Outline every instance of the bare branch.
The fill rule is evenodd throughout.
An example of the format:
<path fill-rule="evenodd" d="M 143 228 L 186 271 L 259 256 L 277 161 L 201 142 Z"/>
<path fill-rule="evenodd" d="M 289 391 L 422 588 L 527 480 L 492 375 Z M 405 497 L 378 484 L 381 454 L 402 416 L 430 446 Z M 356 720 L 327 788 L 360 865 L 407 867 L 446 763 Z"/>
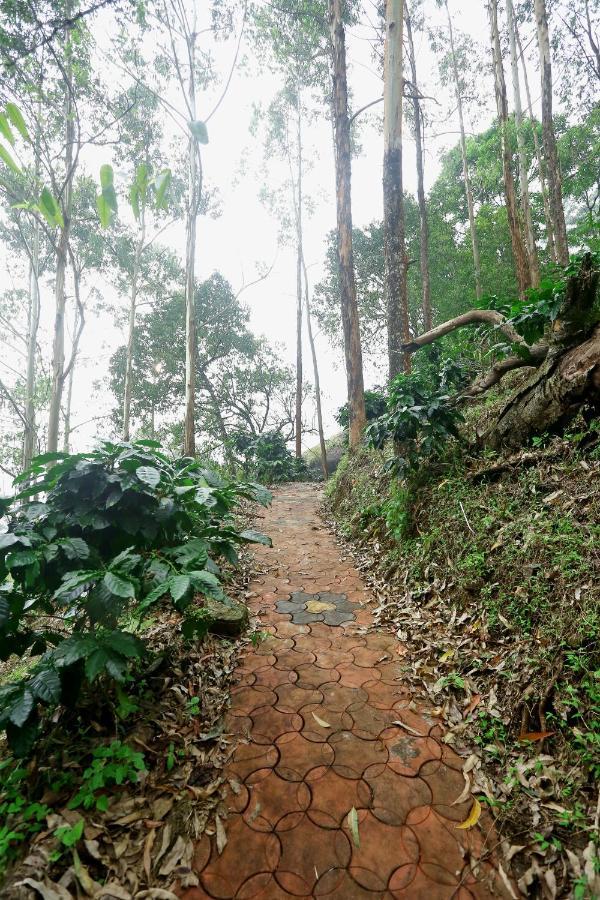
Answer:
<path fill-rule="evenodd" d="M 492 325 L 504 334 L 512 342 L 527 347 L 526 343 L 504 316 L 495 310 L 472 309 L 460 315 L 439 325 L 410 342 L 403 345 L 399 348 L 402 352 L 411 353 L 434 342 L 449 333 L 467 325 L 484 323 Z"/>

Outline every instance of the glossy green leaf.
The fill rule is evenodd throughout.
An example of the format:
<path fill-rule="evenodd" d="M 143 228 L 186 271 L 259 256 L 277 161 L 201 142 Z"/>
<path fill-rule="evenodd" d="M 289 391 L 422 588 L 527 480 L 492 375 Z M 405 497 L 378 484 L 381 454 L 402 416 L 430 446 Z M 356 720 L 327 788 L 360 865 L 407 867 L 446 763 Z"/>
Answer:
<path fill-rule="evenodd" d="M 0 134 L 12 145 L 14 145 L 15 141 L 14 135 L 10 127 L 7 117 L 2 113 L 0 113 Z"/>
<path fill-rule="evenodd" d="M 111 594 L 126 599 L 135 597 L 135 588 L 132 582 L 115 574 L 114 572 L 107 572 L 103 579 L 103 583 L 110 592 Z"/>
<path fill-rule="evenodd" d="M 146 484 L 156 489 L 160 481 L 160 473 L 156 468 L 149 466 L 141 466 L 136 469 L 136 474 L 139 479 Z"/>
<path fill-rule="evenodd" d="M 62 213 L 54 197 L 48 188 L 44 186 L 39 199 L 39 207 L 40 211 L 44 216 L 50 225 L 54 227 L 58 226 L 64 228 L 64 222 Z"/>
<path fill-rule="evenodd" d="M 22 171 L 11 155 L 8 151 L 4 146 L 0 144 L 0 159 L 16 174 L 21 175 Z"/>
<path fill-rule="evenodd" d="M 8 118 L 24 140 L 31 142 L 25 120 L 19 108 L 14 103 L 10 102 L 6 104 L 5 111 Z"/>
<path fill-rule="evenodd" d="M 155 178 L 155 205 L 157 209 L 166 209 L 168 192 L 172 181 L 172 174 L 170 169 L 165 169 Z"/>

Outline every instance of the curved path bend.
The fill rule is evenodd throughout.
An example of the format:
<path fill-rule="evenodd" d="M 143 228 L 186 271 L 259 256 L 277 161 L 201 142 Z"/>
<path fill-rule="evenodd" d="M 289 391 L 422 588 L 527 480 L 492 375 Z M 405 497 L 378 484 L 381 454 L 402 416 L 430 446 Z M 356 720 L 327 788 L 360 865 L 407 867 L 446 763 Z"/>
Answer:
<path fill-rule="evenodd" d="M 415 900 L 467 900 L 510 896 L 486 851 L 496 843 L 489 817 L 484 814 L 476 827 L 464 831 L 455 827 L 467 818 L 473 800 L 454 804 L 464 789 L 463 760 L 441 741 L 441 728 L 425 712 L 417 713 L 403 685 L 396 639 L 388 633 L 369 631 L 372 596 L 317 515 L 321 494 L 314 485 L 296 484 L 278 490 L 261 528 L 273 538 L 273 549 L 261 547 L 256 552 L 264 571 L 249 587 L 251 611 L 269 634 L 257 647 L 250 646 L 239 663 L 227 728 L 242 739 L 226 772 L 232 786 L 226 823 L 227 843 L 219 854 L 215 838 L 204 835 L 195 850 L 194 867 L 201 885 L 184 893 L 185 900 L 230 898 L 372 900 L 379 898 L 411 898 Z"/>

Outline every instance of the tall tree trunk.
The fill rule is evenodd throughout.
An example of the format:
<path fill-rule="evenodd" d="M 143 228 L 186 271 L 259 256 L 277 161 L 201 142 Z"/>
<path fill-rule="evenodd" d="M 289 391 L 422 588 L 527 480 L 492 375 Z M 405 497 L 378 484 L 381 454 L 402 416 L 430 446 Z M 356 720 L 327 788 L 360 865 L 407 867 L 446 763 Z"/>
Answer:
<path fill-rule="evenodd" d="M 523 128 L 523 120 L 515 29 L 516 24 L 512 0 L 506 0 L 512 80 L 513 88 L 515 125 L 517 140 L 519 167 L 520 199 L 532 285 L 536 289 L 540 283 L 540 275 L 539 260 L 534 231 L 529 193 L 527 161 Z"/>
<path fill-rule="evenodd" d="M 70 449 L 71 419 L 72 401 L 75 368 L 79 345 L 79 341 L 81 333 L 79 326 L 80 308 L 76 303 L 73 328 L 73 343 L 70 368 L 67 383 L 67 389 L 64 407 L 63 452 L 68 453 Z M 78 274 L 74 273 L 74 278 L 78 278 Z"/>
<path fill-rule="evenodd" d="M 305 297 L 306 320 L 313 367 L 313 373 L 315 388 L 315 399 L 322 471 L 325 481 L 328 476 L 327 459 L 327 452 L 324 434 L 322 411 L 320 381 L 317 355 L 312 326 L 309 285 L 306 264 L 303 256 L 302 261 L 304 279 Z"/>
<path fill-rule="evenodd" d="M 296 382 L 295 405 L 295 454 L 297 459 L 302 458 L 302 395 L 303 383 L 302 332 L 302 303 L 303 299 L 302 270 L 303 251 L 302 210 L 303 201 L 302 188 L 302 125 L 301 94 L 298 80 L 296 85 L 297 101 L 297 152 L 296 217 L 297 249 L 296 282 Z"/>
<path fill-rule="evenodd" d="M 546 170 L 546 166 L 540 146 L 537 131 L 537 124 L 533 115 L 533 108 L 526 62 L 521 42 L 517 23 L 514 19 L 514 30 L 519 54 L 521 62 L 526 93 L 528 114 L 530 121 L 538 169 L 543 204 L 547 235 L 547 247 L 549 256 L 553 261 L 557 262 L 554 232 L 548 194 Z"/>
<path fill-rule="evenodd" d="M 62 194 L 59 199 L 63 220 L 63 224 L 59 231 L 56 254 L 55 296 L 55 314 L 52 363 L 52 375 L 47 444 L 48 451 L 56 453 L 58 446 L 62 394 L 64 383 L 64 342 L 66 291 L 66 278 L 71 221 L 72 188 L 75 171 L 74 158 L 75 125 L 74 116 L 72 65 L 70 59 L 70 33 L 67 29 L 65 42 L 67 46 L 66 59 L 63 76 L 64 81 L 65 147 L 64 165 L 65 177 Z"/>
<path fill-rule="evenodd" d="M 501 141 L 505 202 L 515 264 L 519 294 L 523 298 L 525 290 L 531 286 L 530 268 L 528 256 L 522 237 L 513 175 L 511 165 L 511 155 L 507 132 L 508 114 L 508 106 L 498 26 L 498 0 L 490 0 L 488 7 L 490 21 L 496 102 Z"/>
<path fill-rule="evenodd" d="M 36 451 L 37 437 L 35 399 L 36 354 L 37 348 L 37 339 L 40 317 L 39 270 L 39 224 L 35 221 L 29 269 L 29 295 L 27 341 L 26 388 L 25 405 L 25 423 L 22 462 L 22 467 L 25 472 L 30 466 Z"/>
<path fill-rule="evenodd" d="M 466 198 L 472 246 L 476 292 L 476 296 L 479 301 L 482 296 L 481 271 L 479 244 L 476 227 L 473 197 L 467 154 L 461 89 L 455 49 L 452 23 L 447 0 L 444 1 L 447 15 L 452 63 L 459 121 L 461 155 Z"/>
<path fill-rule="evenodd" d="M 186 239 L 186 268 L 185 291 L 186 326 L 185 371 L 186 380 L 185 391 L 184 452 L 187 456 L 195 456 L 195 395 L 196 333 L 195 302 L 195 260 L 197 219 L 201 193 L 201 172 L 198 141 L 191 133 L 188 144 L 188 185 Z M 196 36 L 195 5 L 193 27 L 187 38 L 188 54 L 190 65 L 188 88 L 188 105 L 192 120 L 196 121 L 196 93 L 195 78 Z"/>
<path fill-rule="evenodd" d="M 553 119 L 552 106 L 553 102 L 551 58 L 547 14 L 545 0 L 534 0 L 541 74 L 543 140 L 547 165 L 547 173 L 549 189 L 549 199 L 558 263 L 565 266 L 569 264 L 569 251 L 562 195 L 561 180 Z"/>
<path fill-rule="evenodd" d="M 145 198 L 142 198 L 140 210 L 140 225 L 138 239 L 135 246 L 132 275 L 126 354 L 123 412 L 123 440 L 127 442 L 130 438 L 131 403 L 133 383 L 133 362 L 136 314 L 141 261 L 144 248 L 146 228 L 145 211 Z"/>
<path fill-rule="evenodd" d="M 402 68 L 403 16 L 403 0 L 386 0 L 386 29 L 384 85 L 384 131 L 383 198 L 385 287 L 387 314 L 388 364 L 390 381 L 402 372 L 410 372 L 410 355 L 401 353 L 400 347 L 410 340 L 407 294 L 407 265 L 405 245 L 405 229 L 402 176 L 402 99 L 404 82 Z"/>
<path fill-rule="evenodd" d="M 361 342 L 356 292 L 352 238 L 350 125 L 348 111 L 345 34 L 341 13 L 341 0 L 329 0 L 329 19 L 332 49 L 332 71 L 335 138 L 336 190 L 338 261 L 342 320 L 343 326 L 348 394 L 349 424 L 349 445 L 352 449 L 359 445 L 366 420 Z"/>
<path fill-rule="evenodd" d="M 405 0 L 405 15 L 413 91 L 413 107 L 417 176 L 417 193 L 419 209 L 420 229 L 420 265 L 422 284 L 422 307 L 424 330 L 431 330 L 433 323 L 432 316 L 429 268 L 429 233 L 424 182 L 424 168 L 423 147 L 424 143 L 423 124 L 417 79 L 416 59 L 410 13 Z"/>

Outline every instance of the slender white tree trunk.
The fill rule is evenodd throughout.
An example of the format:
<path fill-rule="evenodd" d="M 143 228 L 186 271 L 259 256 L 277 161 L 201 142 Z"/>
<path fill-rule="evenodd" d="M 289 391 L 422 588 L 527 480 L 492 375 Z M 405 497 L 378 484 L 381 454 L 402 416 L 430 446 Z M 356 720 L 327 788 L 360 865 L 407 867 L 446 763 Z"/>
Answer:
<path fill-rule="evenodd" d="M 39 271 L 39 226 L 36 220 L 34 229 L 29 270 L 29 292 L 27 346 L 25 416 L 26 425 L 24 431 L 22 466 L 24 471 L 28 469 L 36 452 L 37 438 L 35 398 L 36 363 L 37 338 L 40 316 Z"/>
<path fill-rule="evenodd" d="M 384 91 L 384 141 L 383 186 L 385 282 L 388 340 L 388 367 L 390 380 L 403 371 L 409 373 L 411 368 L 410 354 L 402 354 L 400 348 L 410 340 L 407 287 L 407 265 L 405 245 L 405 228 L 402 169 L 402 102 L 404 81 L 402 68 L 403 48 L 403 0 L 386 0 L 386 25 Z"/>
<path fill-rule="evenodd" d="M 549 189 L 549 202 L 553 225 L 557 259 L 560 265 L 569 265 L 569 250 L 562 195 L 561 179 L 553 119 L 552 73 L 550 44 L 545 0 L 534 0 L 540 63 L 542 98 L 542 121 L 543 139 L 547 168 L 547 174 Z"/>
<path fill-rule="evenodd" d="M 405 16 L 413 90 L 413 107 L 417 176 L 417 190 L 420 225 L 420 265 L 422 284 L 422 307 L 424 330 L 430 330 L 433 325 L 432 316 L 429 268 L 429 233 L 424 181 L 423 124 L 417 81 L 416 57 L 414 45 L 410 12 L 405 1 Z"/>
<path fill-rule="evenodd" d="M 529 192 L 526 152 L 523 128 L 523 115 L 521 97 L 515 29 L 516 24 L 512 0 L 506 0 L 513 91 L 515 124 L 517 139 L 519 170 L 520 202 L 525 232 L 532 286 L 537 289 L 541 281 L 538 254 L 534 231 Z"/>
<path fill-rule="evenodd" d="M 537 131 L 537 124 L 533 115 L 533 107 L 525 58 L 516 21 L 515 22 L 515 34 L 522 68 L 527 100 L 527 110 L 531 125 L 542 196 L 547 235 L 547 247 L 550 258 L 555 262 L 557 261 L 553 227 L 547 186 L 546 167 L 539 141 Z"/>
<path fill-rule="evenodd" d="M 302 311 L 303 295 L 302 272 L 303 248 L 303 228 L 302 141 L 302 112 L 299 79 L 296 86 L 297 98 L 297 160 L 296 193 L 297 268 L 296 277 L 296 374 L 295 415 L 295 455 L 298 460 L 302 455 L 302 398 L 303 376 L 302 333 Z"/>
<path fill-rule="evenodd" d="M 195 262 L 197 221 L 201 192 L 201 168 L 198 141 L 191 133 L 188 145 L 188 186 L 187 209 L 185 301 L 186 321 L 185 374 L 186 378 L 185 391 L 184 454 L 188 456 L 195 456 L 195 416 L 196 342 L 195 287 Z M 196 11 L 194 5 L 194 12 L 192 30 L 187 39 L 190 66 L 188 86 L 188 104 L 192 120 L 196 122 L 196 96 L 195 73 L 196 45 Z"/>
<path fill-rule="evenodd" d="M 444 1 L 447 15 L 452 63 L 459 121 L 461 155 L 462 159 L 463 175 L 471 236 L 476 292 L 476 296 L 479 301 L 482 296 L 481 269 L 479 245 L 476 227 L 473 197 L 467 154 L 461 88 L 455 50 L 452 22 L 447 0 Z"/>
<path fill-rule="evenodd" d="M 74 148 L 75 134 L 72 67 L 70 61 L 70 53 L 68 53 L 64 73 L 64 103 L 65 125 L 64 135 L 65 145 L 64 167 L 65 173 L 62 195 L 59 199 L 63 218 L 63 225 L 59 230 L 56 255 L 55 298 L 55 314 L 52 359 L 52 376 L 48 430 L 47 449 L 51 452 L 57 452 L 59 433 L 62 395 L 64 384 L 64 345 L 66 290 L 66 278 L 71 221 L 72 189 L 75 171 L 74 158 Z M 67 34 L 67 46 L 70 41 Z"/>
<path fill-rule="evenodd" d="M 143 198 L 140 210 L 140 224 L 138 236 L 135 247 L 132 274 L 126 355 L 124 392 L 123 413 L 123 441 L 130 441 L 130 436 L 131 401 L 133 384 L 133 362 L 136 316 L 137 302 L 142 254 L 144 249 L 146 229 L 145 202 Z"/>

